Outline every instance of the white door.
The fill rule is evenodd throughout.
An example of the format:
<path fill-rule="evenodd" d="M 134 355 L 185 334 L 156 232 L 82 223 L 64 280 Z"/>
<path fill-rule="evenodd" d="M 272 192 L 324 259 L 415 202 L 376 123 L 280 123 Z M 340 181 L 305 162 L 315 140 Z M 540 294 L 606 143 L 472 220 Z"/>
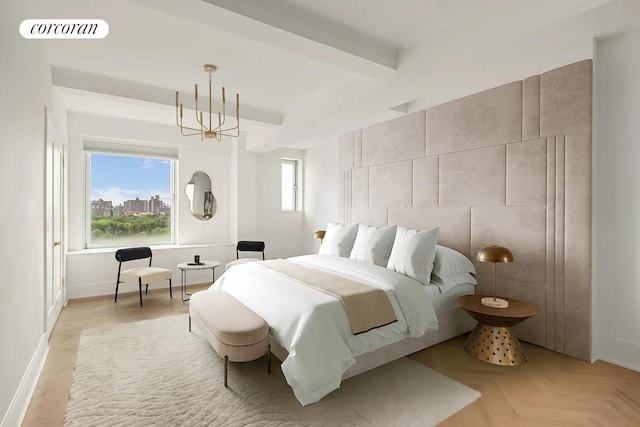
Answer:
<path fill-rule="evenodd" d="M 65 256 L 64 239 L 64 148 L 58 139 L 49 117 L 47 117 L 46 135 L 47 155 L 47 207 L 46 211 L 47 249 L 47 277 L 45 289 L 45 333 L 50 334 L 61 311 L 64 299 Z"/>

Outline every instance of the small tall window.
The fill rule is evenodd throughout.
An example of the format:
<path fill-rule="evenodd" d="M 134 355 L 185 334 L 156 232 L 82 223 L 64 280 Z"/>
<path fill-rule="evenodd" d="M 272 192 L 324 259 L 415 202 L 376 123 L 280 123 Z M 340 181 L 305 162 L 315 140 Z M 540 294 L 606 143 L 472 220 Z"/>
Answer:
<path fill-rule="evenodd" d="M 299 161 L 294 159 L 282 159 L 282 211 L 296 211 L 301 210 L 299 176 Z"/>
<path fill-rule="evenodd" d="M 86 247 L 116 247 L 137 245 L 170 244 L 174 242 L 174 218 L 173 211 L 174 189 L 174 170 L 176 160 L 139 155 L 86 152 L 87 171 L 86 178 L 87 197 L 86 222 Z"/>

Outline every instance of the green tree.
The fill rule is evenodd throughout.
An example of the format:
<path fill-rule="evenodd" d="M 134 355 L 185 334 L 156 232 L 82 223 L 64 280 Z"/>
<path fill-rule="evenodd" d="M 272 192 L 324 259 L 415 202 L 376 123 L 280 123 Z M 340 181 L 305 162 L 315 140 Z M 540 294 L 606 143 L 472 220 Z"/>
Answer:
<path fill-rule="evenodd" d="M 169 215 L 157 214 L 148 214 L 150 215 L 130 216 L 96 217 L 92 217 L 91 226 L 91 235 L 93 240 L 99 240 L 103 241 L 115 238 L 123 238 L 136 236 L 144 240 L 144 236 L 151 236 L 160 237 L 170 234 L 171 226 L 171 219 Z"/>

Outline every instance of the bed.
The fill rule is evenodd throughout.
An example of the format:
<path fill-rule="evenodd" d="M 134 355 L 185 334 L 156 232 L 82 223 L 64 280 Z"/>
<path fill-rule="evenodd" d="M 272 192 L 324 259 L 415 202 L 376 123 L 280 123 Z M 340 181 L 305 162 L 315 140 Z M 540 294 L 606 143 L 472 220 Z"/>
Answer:
<path fill-rule="evenodd" d="M 456 296 L 475 293 L 472 285 L 459 285 L 443 293 L 437 285 L 425 285 L 407 276 L 377 265 L 340 256 L 326 255 L 306 255 L 287 259 L 292 263 L 330 271 L 337 275 L 360 281 L 384 291 L 388 296 L 397 318 L 396 322 L 354 335 L 349 327 L 349 321 L 340 300 L 300 284 L 293 279 L 270 269 L 259 262 L 235 266 L 222 275 L 212 286 L 210 290 L 221 290 L 230 294 L 264 319 L 270 326 L 272 353 L 282 361 L 282 371 L 295 396 L 302 405 L 314 403 L 340 386 L 340 381 L 471 330 L 475 322 L 458 308 L 455 302 Z"/>

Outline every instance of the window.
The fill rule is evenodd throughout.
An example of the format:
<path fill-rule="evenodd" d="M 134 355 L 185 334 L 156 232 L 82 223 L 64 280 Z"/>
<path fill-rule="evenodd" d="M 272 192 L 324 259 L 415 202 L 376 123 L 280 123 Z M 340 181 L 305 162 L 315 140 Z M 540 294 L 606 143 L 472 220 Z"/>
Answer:
<path fill-rule="evenodd" d="M 121 153 L 86 151 L 87 178 L 86 232 L 85 247 L 117 247 L 137 245 L 169 244 L 174 242 L 174 174 L 176 159 L 153 157 L 149 154 L 132 155 L 128 153 Z"/>
<path fill-rule="evenodd" d="M 301 211 L 301 189 L 299 183 L 299 161 L 292 159 L 282 159 L 282 211 Z"/>

